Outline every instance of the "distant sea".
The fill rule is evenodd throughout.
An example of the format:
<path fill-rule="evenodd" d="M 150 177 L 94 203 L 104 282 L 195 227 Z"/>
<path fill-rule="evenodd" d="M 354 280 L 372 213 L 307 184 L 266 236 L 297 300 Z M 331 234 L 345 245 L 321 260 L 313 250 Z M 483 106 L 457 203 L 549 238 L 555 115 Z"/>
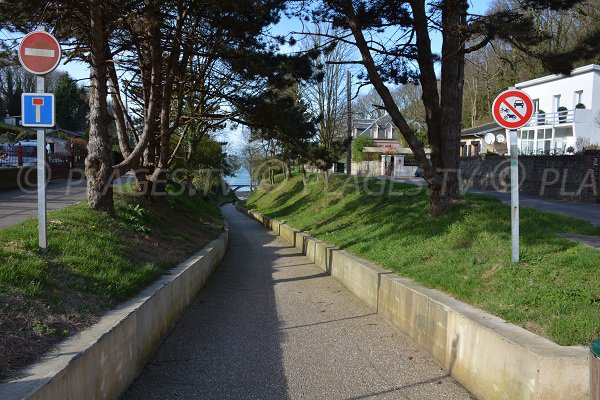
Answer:
<path fill-rule="evenodd" d="M 235 176 L 231 176 L 225 177 L 225 181 L 231 186 L 244 185 L 238 189 L 237 188 L 237 192 L 250 192 L 250 176 L 248 172 L 245 168 L 242 168 L 236 172 Z"/>

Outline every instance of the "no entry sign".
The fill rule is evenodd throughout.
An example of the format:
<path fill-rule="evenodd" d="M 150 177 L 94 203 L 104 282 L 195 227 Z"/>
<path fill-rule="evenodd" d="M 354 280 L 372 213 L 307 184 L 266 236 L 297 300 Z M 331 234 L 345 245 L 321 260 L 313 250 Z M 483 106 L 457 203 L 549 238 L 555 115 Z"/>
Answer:
<path fill-rule="evenodd" d="M 493 117 L 499 125 L 507 129 L 517 129 L 527 124 L 533 115 L 533 103 L 530 97 L 525 92 L 514 89 L 503 92 L 497 96 L 493 103 L 492 110 Z"/>
<path fill-rule="evenodd" d="M 44 75 L 52 71 L 58 66 L 61 56 L 61 49 L 57 40 L 49 33 L 42 31 L 36 31 L 28 34 L 24 37 L 20 44 L 18 53 L 20 62 L 25 69 L 33 74 Z"/>

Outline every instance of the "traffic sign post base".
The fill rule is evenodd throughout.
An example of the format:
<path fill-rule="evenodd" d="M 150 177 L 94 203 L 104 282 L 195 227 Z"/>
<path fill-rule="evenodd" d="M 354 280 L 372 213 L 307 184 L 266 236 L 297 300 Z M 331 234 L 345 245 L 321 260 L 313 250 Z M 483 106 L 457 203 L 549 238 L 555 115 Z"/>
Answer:
<path fill-rule="evenodd" d="M 47 240 L 47 220 L 46 184 L 46 144 L 45 129 L 37 129 L 37 174 L 38 196 L 38 220 L 39 242 L 39 247 L 44 251 L 46 251 L 48 247 Z M 37 76 L 37 85 L 36 89 L 37 93 L 44 93 L 45 89 L 45 76 Z"/>
<path fill-rule="evenodd" d="M 519 211 L 519 173 L 518 150 L 517 130 L 515 129 L 510 130 L 510 151 L 511 173 L 511 217 L 512 257 L 512 262 L 517 263 L 519 262 L 520 254 L 520 234 L 519 230 L 520 226 Z"/>
<path fill-rule="evenodd" d="M 45 160 L 46 156 L 45 141 L 45 129 L 37 129 L 37 157 L 38 161 L 37 166 L 37 176 L 38 208 L 38 215 L 39 247 L 44 251 L 46 251 L 48 247 L 47 240 L 47 213 L 46 208 L 47 204 L 46 197 L 46 165 Z"/>

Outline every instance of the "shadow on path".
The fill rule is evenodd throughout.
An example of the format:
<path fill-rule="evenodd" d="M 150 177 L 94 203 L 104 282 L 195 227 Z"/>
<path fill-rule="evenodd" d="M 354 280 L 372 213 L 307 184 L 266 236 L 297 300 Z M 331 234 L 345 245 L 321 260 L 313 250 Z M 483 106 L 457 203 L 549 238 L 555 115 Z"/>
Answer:
<path fill-rule="evenodd" d="M 207 286 L 193 303 L 124 397 L 128 399 L 412 399 L 470 399 L 469 394 L 452 379 L 428 356 L 422 353 L 414 343 L 381 318 L 334 279 L 327 275 L 279 238 L 229 205 L 222 208 L 230 227 L 229 251 Z"/>
<path fill-rule="evenodd" d="M 286 380 L 283 370 L 280 346 L 281 336 L 273 289 L 272 267 L 277 254 L 261 250 L 275 239 L 265 233 L 263 227 L 247 218 L 232 218 L 233 208 L 225 207 L 224 212 L 230 225 L 230 231 L 227 255 L 206 287 L 190 307 L 124 398 L 133 399 L 288 399 Z"/>

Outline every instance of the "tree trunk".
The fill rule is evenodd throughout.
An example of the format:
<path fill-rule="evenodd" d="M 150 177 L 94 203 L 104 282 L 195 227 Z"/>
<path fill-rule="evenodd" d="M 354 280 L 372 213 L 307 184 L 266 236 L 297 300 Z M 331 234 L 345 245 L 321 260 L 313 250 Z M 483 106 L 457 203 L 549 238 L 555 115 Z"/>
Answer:
<path fill-rule="evenodd" d="M 114 213 L 112 179 L 111 144 L 107 129 L 108 123 L 107 100 L 107 63 L 108 49 L 101 0 L 91 0 L 90 5 L 91 39 L 90 58 L 90 126 L 88 148 L 88 154 L 85 161 L 85 171 L 87 180 L 88 206 L 94 210 Z"/>
<path fill-rule="evenodd" d="M 149 179 L 152 183 L 153 188 L 152 195 L 166 195 L 167 175 L 170 167 L 171 155 L 170 147 L 172 134 L 175 128 L 179 123 L 183 105 L 183 88 L 180 80 L 175 85 L 175 79 L 179 77 L 187 63 L 189 56 L 189 51 L 184 51 L 183 57 L 180 57 L 182 49 L 182 29 L 185 22 L 187 13 L 180 7 L 175 29 L 172 34 L 173 45 L 171 51 L 166 60 L 166 65 L 159 70 L 165 77 L 161 87 L 161 93 L 159 119 L 159 138 L 158 143 L 159 147 L 155 171 Z M 152 26 L 156 27 L 152 31 L 152 40 L 160 45 L 161 36 L 160 23 L 160 2 L 155 2 L 156 9 L 152 19 Z M 172 122 L 171 113 L 173 106 L 173 96 L 174 90 L 177 94 L 177 115 Z"/>
<path fill-rule="evenodd" d="M 464 44 L 467 5 L 465 0 L 449 0 L 442 2 L 442 33 L 443 37 L 442 56 L 441 93 L 437 90 L 438 81 L 435 73 L 429 31 L 429 21 L 423 0 L 410 1 L 413 13 L 413 24 L 415 33 L 422 97 L 425 108 L 429 142 L 431 149 L 430 159 L 426 156 L 424 148 L 400 111 L 384 81 L 371 54 L 368 43 L 362 31 L 362 27 L 355 13 L 352 1 L 347 0 L 341 3 L 343 10 L 362 57 L 362 61 L 369 75 L 370 81 L 381 98 L 392 120 L 406 140 L 416 159 L 430 190 L 430 211 L 433 215 L 444 213 L 458 196 L 459 182 L 458 177 L 459 157 L 458 150 L 460 137 L 464 66 Z"/>
<path fill-rule="evenodd" d="M 304 186 L 305 185 L 307 184 L 307 172 L 304 164 L 301 164 L 301 172 Z"/>
<path fill-rule="evenodd" d="M 464 45 L 466 33 L 466 10 L 468 6 L 464 0 L 448 0 L 443 3 L 442 12 L 443 41 L 442 50 L 441 86 L 440 143 L 441 152 L 440 156 L 441 164 L 436 169 L 443 174 L 443 183 L 439 193 L 440 198 L 432 199 L 432 213 L 436 214 L 445 211 L 459 195 L 459 175 L 460 161 L 459 150 L 460 142 L 464 79 Z M 439 211 L 433 209 L 434 205 Z"/>
<path fill-rule="evenodd" d="M 137 32 L 142 38 L 138 44 L 140 53 L 144 55 L 141 61 L 140 68 L 143 85 L 144 108 L 144 124 L 140 141 L 130 156 L 132 158 L 130 166 L 137 168 L 135 161 L 136 157 L 142 157 L 143 173 L 135 173 L 138 183 L 137 187 L 148 197 L 154 192 L 152 177 L 155 173 L 158 162 L 159 128 L 159 123 L 161 95 L 161 65 L 162 55 L 160 47 L 160 30 L 158 18 L 153 7 L 147 7 L 139 22 L 144 32 Z"/>

